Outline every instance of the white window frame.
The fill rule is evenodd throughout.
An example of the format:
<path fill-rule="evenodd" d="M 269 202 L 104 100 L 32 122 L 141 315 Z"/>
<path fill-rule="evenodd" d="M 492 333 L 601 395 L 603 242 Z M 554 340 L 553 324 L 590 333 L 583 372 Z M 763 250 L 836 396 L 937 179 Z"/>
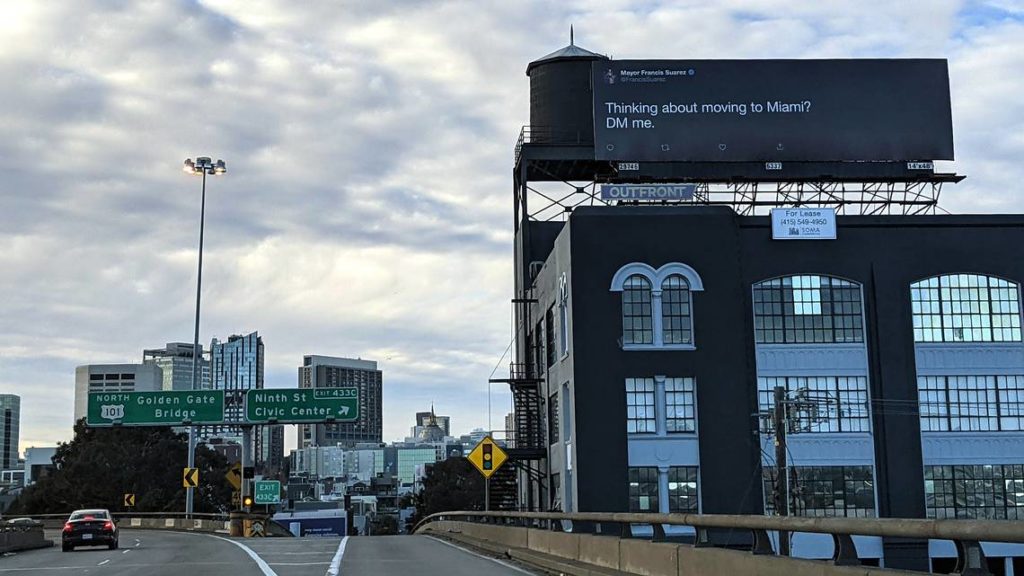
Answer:
<path fill-rule="evenodd" d="M 668 263 L 657 269 L 645 263 L 634 262 L 621 267 L 613 277 L 610 288 L 611 292 L 622 292 L 626 281 L 631 277 L 637 275 L 644 277 L 651 283 L 653 343 L 649 344 L 620 344 L 623 350 L 695 350 L 695 299 L 692 293 L 704 290 L 703 282 L 699 274 L 691 267 L 685 264 L 676 262 Z M 662 285 L 667 278 L 674 275 L 682 276 L 687 282 L 691 293 L 690 306 L 691 342 L 686 344 L 664 344 L 662 305 Z"/>

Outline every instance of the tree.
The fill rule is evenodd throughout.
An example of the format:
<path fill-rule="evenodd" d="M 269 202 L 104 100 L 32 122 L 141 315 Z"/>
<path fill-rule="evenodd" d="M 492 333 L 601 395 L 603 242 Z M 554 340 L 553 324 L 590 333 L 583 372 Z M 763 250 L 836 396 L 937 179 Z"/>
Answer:
<path fill-rule="evenodd" d="M 483 510 L 485 497 L 485 482 L 482 476 L 466 458 L 450 458 L 428 466 L 423 482 L 423 489 L 417 494 L 413 496 L 410 503 L 417 509 L 410 519 L 410 523 L 414 525 L 425 517 L 438 512 L 461 510 Z"/>
<path fill-rule="evenodd" d="M 182 471 L 185 466 L 188 445 L 186 435 L 174 433 L 169 427 L 137 427 L 89 428 L 83 418 L 74 425 L 75 436 L 70 442 L 60 444 L 53 459 L 56 469 L 52 474 L 26 489 L 12 505 L 11 512 L 22 514 L 59 513 L 87 507 L 101 507 L 116 511 L 127 511 L 123 501 L 124 493 L 136 494 L 136 506 L 130 510 L 153 512 L 184 510 L 185 490 L 182 485 Z M 222 455 L 200 445 L 196 453 L 196 465 L 199 469 L 200 484 L 196 491 L 195 512 L 219 512 L 229 509 L 231 489 L 225 480 L 227 461 Z"/>

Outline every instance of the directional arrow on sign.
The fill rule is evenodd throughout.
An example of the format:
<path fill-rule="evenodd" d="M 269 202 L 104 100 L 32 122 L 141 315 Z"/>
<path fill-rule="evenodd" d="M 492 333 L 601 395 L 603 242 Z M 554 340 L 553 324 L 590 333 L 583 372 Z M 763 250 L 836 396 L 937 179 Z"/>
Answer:
<path fill-rule="evenodd" d="M 242 480 L 242 467 L 240 462 L 236 462 L 228 471 L 226 474 L 226 478 L 229 483 L 236 491 L 241 490 Z"/>
<path fill-rule="evenodd" d="M 198 468 L 183 468 L 183 487 L 188 488 L 196 488 L 198 485 Z"/>
<path fill-rule="evenodd" d="M 347 416 L 349 412 L 349 407 L 347 406 L 343 406 L 338 409 L 339 414 Z"/>
<path fill-rule="evenodd" d="M 135 494 L 131 493 L 124 493 L 124 507 L 134 507 L 136 498 Z"/>

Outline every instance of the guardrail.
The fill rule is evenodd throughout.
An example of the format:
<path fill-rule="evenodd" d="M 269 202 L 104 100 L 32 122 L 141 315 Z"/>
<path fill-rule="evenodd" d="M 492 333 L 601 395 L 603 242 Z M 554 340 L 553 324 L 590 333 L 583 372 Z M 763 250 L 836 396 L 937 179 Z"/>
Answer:
<path fill-rule="evenodd" d="M 42 522 L 0 522 L 0 553 L 5 553 L 53 546 L 53 542 L 45 539 Z"/>
<path fill-rule="evenodd" d="M 652 542 L 666 541 L 665 526 L 689 526 L 695 530 L 694 547 L 714 547 L 711 532 L 715 530 L 745 530 L 751 533 L 751 553 L 759 555 L 776 555 L 768 533 L 772 531 L 826 534 L 832 536 L 834 547 L 832 562 L 840 566 L 855 566 L 860 564 L 852 535 L 934 540 L 950 540 L 955 543 L 958 556 L 957 573 L 974 576 L 989 574 L 980 542 L 1024 543 L 1024 523 L 1015 521 L 835 518 L 727 515 L 624 513 L 561 513 L 453 511 L 434 514 L 417 523 L 414 533 L 437 521 L 455 521 L 543 529 L 560 532 L 611 534 L 624 538 L 634 538 L 631 525 L 648 525 L 652 527 Z"/>

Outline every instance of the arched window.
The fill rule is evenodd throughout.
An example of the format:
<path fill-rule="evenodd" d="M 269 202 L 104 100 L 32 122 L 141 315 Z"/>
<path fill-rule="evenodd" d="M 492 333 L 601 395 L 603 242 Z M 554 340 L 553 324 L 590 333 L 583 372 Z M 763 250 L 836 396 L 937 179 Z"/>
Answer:
<path fill-rule="evenodd" d="M 1022 340 L 1019 284 L 990 276 L 971 274 L 952 274 L 933 277 L 912 284 L 911 289 L 914 337 L 916 342 L 1018 342 Z"/>
<path fill-rule="evenodd" d="M 662 331 L 664 344 L 692 344 L 691 308 L 689 283 L 680 275 L 674 274 L 665 279 L 662 285 Z"/>
<path fill-rule="evenodd" d="M 640 275 L 632 275 L 623 283 L 622 299 L 623 344 L 653 344 L 652 299 L 650 280 Z"/>
<path fill-rule="evenodd" d="M 613 277 L 610 290 L 622 293 L 622 316 L 623 326 L 622 347 L 628 349 L 656 348 L 661 349 L 690 350 L 694 348 L 692 293 L 703 290 L 702 280 L 694 269 L 684 264 L 674 262 L 665 264 L 657 269 L 643 263 L 630 263 L 619 269 Z"/>
<path fill-rule="evenodd" d="M 779 344 L 806 343 L 855 343 L 864 341 L 862 298 L 860 284 L 833 277 L 817 275 L 795 275 L 763 281 L 754 285 L 753 294 L 755 341 L 759 343 Z"/>

